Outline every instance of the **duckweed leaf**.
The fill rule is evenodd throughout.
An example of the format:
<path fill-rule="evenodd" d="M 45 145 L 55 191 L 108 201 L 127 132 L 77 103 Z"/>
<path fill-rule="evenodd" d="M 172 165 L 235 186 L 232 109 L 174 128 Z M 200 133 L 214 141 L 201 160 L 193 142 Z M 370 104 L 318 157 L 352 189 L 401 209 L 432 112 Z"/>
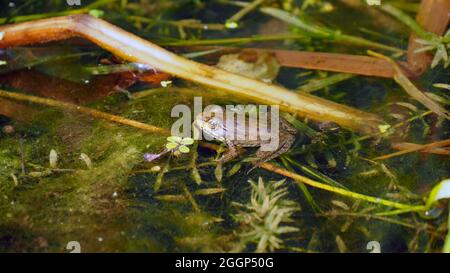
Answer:
<path fill-rule="evenodd" d="M 169 136 L 168 138 L 167 136 L 167 141 L 173 143 L 181 143 L 182 139 L 181 137 L 175 136 Z"/>
<path fill-rule="evenodd" d="M 187 147 L 183 145 L 179 146 L 179 151 L 182 153 L 189 153 L 190 149 Z"/>
<path fill-rule="evenodd" d="M 176 143 L 170 142 L 165 145 L 168 150 L 173 150 L 178 147 L 178 144 Z"/>
<path fill-rule="evenodd" d="M 192 145 L 194 142 L 195 141 L 191 138 L 184 138 L 181 140 L 181 144 L 186 145 Z"/>

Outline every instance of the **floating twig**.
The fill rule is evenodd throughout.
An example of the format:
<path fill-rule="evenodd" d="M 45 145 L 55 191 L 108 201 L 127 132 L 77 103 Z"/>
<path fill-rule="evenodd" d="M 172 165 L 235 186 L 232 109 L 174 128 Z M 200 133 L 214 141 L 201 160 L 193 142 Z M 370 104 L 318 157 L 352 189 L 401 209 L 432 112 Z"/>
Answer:
<path fill-rule="evenodd" d="M 116 55 L 128 61 L 144 63 L 164 72 L 192 81 L 232 93 L 241 97 L 269 105 L 280 105 L 281 110 L 305 116 L 314 120 L 323 120 L 335 122 L 346 128 L 364 132 L 372 132 L 377 131 L 381 121 L 378 116 L 307 94 L 293 92 L 281 87 L 231 73 L 209 66 L 191 61 L 171 53 L 160 47 L 119 28 L 103 20 L 87 15 L 72 15 L 28 22 L 0 27 L 0 32 L 4 32 L 4 36 L 0 43 L 0 48 L 46 42 L 66 39 L 76 36 L 81 36 L 112 52 Z"/>
<path fill-rule="evenodd" d="M 63 102 L 58 101 L 46 98 L 42 98 L 28 95 L 0 90 L 0 97 L 25 102 L 30 102 L 32 103 L 54 107 L 64 110 L 68 110 L 81 113 L 100 119 L 106 120 L 115 123 L 126 125 L 133 127 L 152 133 L 165 135 L 170 134 L 168 130 L 133 120 L 114 115 L 85 107 L 76 105 L 71 103 Z"/>
<path fill-rule="evenodd" d="M 403 142 L 404 143 L 396 143 L 392 144 L 392 148 L 393 148 L 400 151 L 405 150 L 417 148 L 418 150 L 417 149 L 418 152 L 434 154 L 443 155 L 450 155 L 450 149 L 448 148 L 436 148 L 427 149 L 423 147 L 424 146 L 420 144 Z"/>

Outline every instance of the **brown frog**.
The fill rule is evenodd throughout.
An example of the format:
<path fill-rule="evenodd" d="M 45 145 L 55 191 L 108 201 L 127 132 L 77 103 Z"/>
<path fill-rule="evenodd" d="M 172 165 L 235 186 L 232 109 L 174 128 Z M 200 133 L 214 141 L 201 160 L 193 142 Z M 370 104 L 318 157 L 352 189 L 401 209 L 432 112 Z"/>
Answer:
<path fill-rule="evenodd" d="M 297 130 L 285 120 L 280 117 L 279 119 L 279 136 L 278 147 L 269 151 L 265 151 L 261 149 L 261 146 L 270 142 L 270 140 L 262 140 L 259 133 L 260 128 L 257 128 L 258 132 L 257 137 L 249 137 L 249 125 L 254 118 L 247 116 L 244 120 L 234 119 L 235 138 L 231 138 L 227 135 L 228 129 L 226 126 L 226 115 L 221 115 L 226 111 L 222 108 L 208 113 L 210 114 L 201 113 L 195 118 L 194 125 L 203 132 L 203 135 L 215 140 L 227 144 L 228 150 L 220 160 L 226 162 L 236 158 L 239 154 L 239 147 L 260 147 L 256 152 L 256 158 L 252 162 L 253 166 L 250 171 L 257 167 L 261 164 L 275 158 L 288 151 L 295 140 L 295 137 Z M 235 137 L 240 135 L 244 137 L 239 138 Z M 221 111 L 220 115 L 217 111 Z"/>

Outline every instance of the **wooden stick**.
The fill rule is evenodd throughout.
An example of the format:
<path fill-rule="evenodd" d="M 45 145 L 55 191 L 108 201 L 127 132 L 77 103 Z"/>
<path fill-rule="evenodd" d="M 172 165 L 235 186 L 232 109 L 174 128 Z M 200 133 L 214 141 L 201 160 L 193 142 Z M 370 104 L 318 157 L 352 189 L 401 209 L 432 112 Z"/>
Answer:
<path fill-rule="evenodd" d="M 71 103 L 63 102 L 46 98 L 43 98 L 16 93 L 0 90 L 0 97 L 14 100 L 24 102 L 29 102 L 42 105 L 59 108 L 64 110 L 68 110 L 85 114 L 100 119 L 106 120 L 112 122 L 129 126 L 143 130 L 152 133 L 164 135 L 169 135 L 170 133 L 168 130 L 133 120 L 128 119 L 96 110 L 85 107 L 79 106 Z"/>
<path fill-rule="evenodd" d="M 383 160 L 395 157 L 409 153 L 410 153 L 423 150 L 427 150 L 441 147 L 445 147 L 450 145 L 450 139 L 446 139 L 448 140 L 444 140 L 423 145 L 415 146 L 409 148 L 404 150 L 389 154 L 373 158 L 373 160 Z"/>
<path fill-rule="evenodd" d="M 308 69 L 315 69 L 328 71 L 348 73 L 360 75 L 393 78 L 395 74 L 391 64 L 383 60 L 376 58 L 365 56 L 332 53 L 310 52 L 299 52 L 284 50 L 277 50 L 273 52 L 281 64 L 288 67 L 298 67 Z M 402 64 L 404 70 L 407 75 L 412 76 L 406 68 L 406 65 Z"/>
<path fill-rule="evenodd" d="M 402 143 L 396 143 L 392 144 L 392 148 L 400 151 L 405 150 L 417 148 L 419 152 L 426 153 L 442 155 L 450 155 L 450 149 L 446 148 L 427 148 L 421 147 L 424 145 L 413 143 L 404 142 Z"/>
<path fill-rule="evenodd" d="M 156 45 L 123 30 L 103 20 L 87 15 L 74 15 L 40 20 L 5 26 L 0 27 L 3 37 L 0 41 L 0 48 L 41 43 L 65 39 L 76 36 L 81 36 L 93 42 L 127 61 L 146 63 L 161 71 L 192 81 L 218 89 L 261 103 L 271 105 L 279 105 L 281 110 L 307 117 L 314 120 L 323 121 L 333 121 L 344 127 L 366 133 L 372 133 L 378 131 L 379 125 L 383 123 L 378 116 L 314 96 L 308 94 L 296 93 L 275 85 L 268 84 L 185 59 L 174 54 Z"/>

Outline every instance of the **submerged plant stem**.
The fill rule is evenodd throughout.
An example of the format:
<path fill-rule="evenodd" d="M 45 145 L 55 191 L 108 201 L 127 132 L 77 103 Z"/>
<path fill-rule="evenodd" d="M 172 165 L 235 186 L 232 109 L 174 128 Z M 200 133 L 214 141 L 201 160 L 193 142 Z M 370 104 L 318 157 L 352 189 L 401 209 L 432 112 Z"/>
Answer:
<path fill-rule="evenodd" d="M 300 18 L 292 15 L 289 13 L 279 9 L 266 7 L 268 8 L 260 8 L 261 12 L 279 19 L 291 24 L 305 31 L 315 37 L 326 39 L 333 41 L 352 44 L 360 46 L 365 46 L 371 48 L 376 48 L 381 49 L 392 52 L 399 53 L 404 52 L 401 49 L 383 44 L 372 41 L 359 37 L 341 33 L 337 31 L 323 27 L 317 26 L 304 21 Z"/>
<path fill-rule="evenodd" d="M 423 39 L 429 39 L 433 37 L 435 35 L 432 33 L 428 32 L 421 27 L 417 22 L 402 11 L 393 6 L 388 4 L 385 4 L 380 6 L 381 9 L 386 12 L 393 16 L 400 21 L 406 25 Z"/>
<path fill-rule="evenodd" d="M 361 200 L 372 203 L 383 205 L 389 207 L 396 208 L 404 211 L 405 212 L 414 212 L 423 211 L 426 207 L 423 205 L 412 205 L 395 202 L 375 197 L 357 193 L 351 191 L 346 189 L 341 188 L 318 182 L 288 170 L 266 162 L 260 165 L 259 167 L 269 171 L 283 176 L 292 179 L 296 182 L 300 184 L 301 183 L 317 188 L 327 191 L 332 192 L 351 198 Z M 200 143 L 202 147 L 204 147 L 212 150 L 216 150 L 220 149 L 220 146 L 215 144 L 209 143 Z"/>
<path fill-rule="evenodd" d="M 65 102 L 44 98 L 17 93 L 0 90 L 0 97 L 1 97 L 18 101 L 27 102 L 58 108 L 64 110 L 68 110 L 85 114 L 91 116 L 95 118 L 106 120 L 111 122 L 125 125 L 140 129 L 152 133 L 166 135 L 170 134 L 168 130 L 133 120 L 114 115 L 96 110 L 89 108 Z"/>
<path fill-rule="evenodd" d="M 236 23 L 240 20 L 247 14 L 256 8 L 260 5 L 267 0 L 253 0 L 253 2 L 248 5 L 244 7 L 226 21 L 228 22 L 232 22 Z"/>
<path fill-rule="evenodd" d="M 356 76 L 352 74 L 340 73 L 339 74 L 335 74 L 325 78 L 321 79 L 314 79 L 310 81 L 306 84 L 299 87 L 298 91 L 309 93 L 317 91 L 333 85 L 351 78 L 355 77 Z"/>
<path fill-rule="evenodd" d="M 424 205 L 411 205 L 399 203 L 375 197 L 364 195 L 340 188 L 318 182 L 315 181 L 308 178 L 292 172 L 287 171 L 286 169 L 280 168 L 268 163 L 264 163 L 260 166 L 265 169 L 292 179 L 298 183 L 303 183 L 313 187 L 319 188 L 328 191 L 332 192 L 355 199 L 363 200 L 369 202 L 395 208 L 400 209 L 407 211 L 420 211 L 424 209 Z"/>

